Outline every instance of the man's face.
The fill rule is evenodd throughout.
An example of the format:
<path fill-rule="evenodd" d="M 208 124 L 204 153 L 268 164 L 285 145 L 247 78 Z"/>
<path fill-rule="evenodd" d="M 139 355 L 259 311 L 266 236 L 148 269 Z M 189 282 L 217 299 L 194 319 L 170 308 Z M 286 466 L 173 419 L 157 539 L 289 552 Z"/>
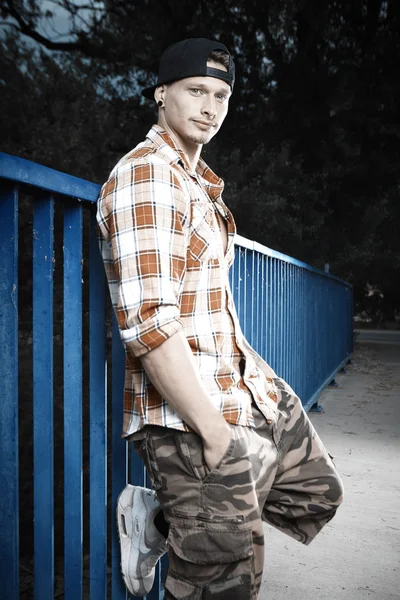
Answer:
<path fill-rule="evenodd" d="M 160 87 L 156 95 L 156 99 L 162 99 L 164 107 L 160 114 L 160 125 L 164 125 L 183 145 L 190 144 L 202 145 L 208 143 L 220 128 L 227 114 L 229 99 L 231 92 L 230 86 L 222 80 L 212 77 L 200 77 L 188 78 Z M 207 62 L 207 66 L 227 71 L 222 65 L 211 62 Z"/>

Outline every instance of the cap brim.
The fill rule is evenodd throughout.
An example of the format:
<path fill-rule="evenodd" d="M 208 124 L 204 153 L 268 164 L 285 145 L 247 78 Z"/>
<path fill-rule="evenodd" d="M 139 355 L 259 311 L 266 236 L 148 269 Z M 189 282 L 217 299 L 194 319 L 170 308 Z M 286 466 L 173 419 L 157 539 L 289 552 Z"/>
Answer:
<path fill-rule="evenodd" d="M 156 89 L 159 86 L 155 85 L 147 88 L 144 88 L 141 92 L 142 96 L 150 100 L 155 100 L 154 97 L 154 93 Z"/>

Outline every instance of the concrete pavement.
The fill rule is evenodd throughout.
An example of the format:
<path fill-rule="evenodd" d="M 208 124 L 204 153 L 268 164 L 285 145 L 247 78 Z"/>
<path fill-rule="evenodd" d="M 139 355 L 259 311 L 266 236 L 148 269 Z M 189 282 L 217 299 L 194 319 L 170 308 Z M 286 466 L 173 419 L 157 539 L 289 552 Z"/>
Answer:
<path fill-rule="evenodd" d="M 352 363 L 345 374 L 337 375 L 338 387 L 328 387 L 319 398 L 325 411 L 310 415 L 315 427 L 330 453 L 335 456 L 335 462 L 345 485 L 345 499 L 336 516 L 307 548 L 269 526 L 265 525 L 266 557 L 260 600 L 359 600 L 371 598 L 375 600 L 400 600 L 400 344 L 379 340 L 378 344 L 368 341 L 357 343 Z"/>

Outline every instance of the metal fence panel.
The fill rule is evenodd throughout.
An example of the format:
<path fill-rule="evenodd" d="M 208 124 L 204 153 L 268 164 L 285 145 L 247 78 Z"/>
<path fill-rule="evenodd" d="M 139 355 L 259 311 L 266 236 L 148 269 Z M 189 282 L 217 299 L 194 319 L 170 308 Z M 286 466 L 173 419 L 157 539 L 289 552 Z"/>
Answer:
<path fill-rule="evenodd" d="M 294 259 L 238 236 L 234 264 L 229 275 L 237 311 L 244 335 L 250 343 L 281 377 L 293 387 L 307 409 L 315 405 L 322 390 L 333 378 L 335 374 L 350 358 L 352 351 L 352 290 L 350 285 L 335 277 Z"/>
<path fill-rule="evenodd" d="M 33 351 L 34 509 L 35 599 L 44 600 L 54 597 L 54 572 L 53 445 L 54 441 L 53 418 L 53 211 L 56 204 L 64 206 L 63 318 L 64 490 L 64 597 L 68 600 L 79 600 L 83 594 L 83 570 L 84 524 L 89 522 L 90 576 L 90 597 L 99 600 L 126 600 L 127 594 L 121 578 L 119 546 L 115 512 L 118 495 L 128 481 L 140 485 L 148 485 L 142 462 L 121 437 L 125 356 L 114 314 L 109 328 L 110 307 L 106 300 L 106 281 L 96 238 L 94 210 L 100 186 L 0 152 L 0 256 L 0 339 L 3 355 L 0 364 L 2 387 L 0 409 L 0 482 L 6 482 L 0 496 L 0 571 L 7 600 L 19 599 L 18 490 L 18 355 L 17 272 L 18 196 L 15 181 L 48 191 L 34 201 L 33 278 Z M 352 354 L 352 288 L 344 282 L 292 258 L 238 236 L 230 279 L 235 305 L 244 334 L 255 349 L 296 391 L 308 409 L 315 403 L 321 391 Z M 83 491 L 83 427 L 89 432 L 89 516 L 84 514 Z M 83 301 L 82 260 L 89 261 L 88 341 L 83 348 Z M 166 562 L 165 558 L 157 569 L 155 586 L 146 600 L 162 600 Z M 83 209 L 90 213 L 91 223 L 89 253 L 82 242 Z M 88 361 L 88 398 L 83 396 L 84 359 Z M 87 413 L 89 417 L 88 427 L 82 418 Z M 112 338 L 109 352 L 107 334 Z M 107 416 L 111 414 L 112 418 L 108 427 Z"/>

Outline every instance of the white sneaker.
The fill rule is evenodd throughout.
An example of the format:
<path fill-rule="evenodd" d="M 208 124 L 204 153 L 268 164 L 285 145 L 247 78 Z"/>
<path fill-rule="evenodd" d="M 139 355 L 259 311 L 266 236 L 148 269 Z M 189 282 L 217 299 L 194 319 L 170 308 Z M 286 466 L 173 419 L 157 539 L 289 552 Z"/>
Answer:
<path fill-rule="evenodd" d="M 121 569 L 126 587 L 131 593 L 137 596 L 144 596 L 150 592 L 154 582 L 156 565 L 161 556 L 167 551 L 167 539 L 155 528 L 154 519 L 161 508 L 153 490 L 128 484 L 118 497 L 117 508 L 117 517 L 121 554 Z"/>

